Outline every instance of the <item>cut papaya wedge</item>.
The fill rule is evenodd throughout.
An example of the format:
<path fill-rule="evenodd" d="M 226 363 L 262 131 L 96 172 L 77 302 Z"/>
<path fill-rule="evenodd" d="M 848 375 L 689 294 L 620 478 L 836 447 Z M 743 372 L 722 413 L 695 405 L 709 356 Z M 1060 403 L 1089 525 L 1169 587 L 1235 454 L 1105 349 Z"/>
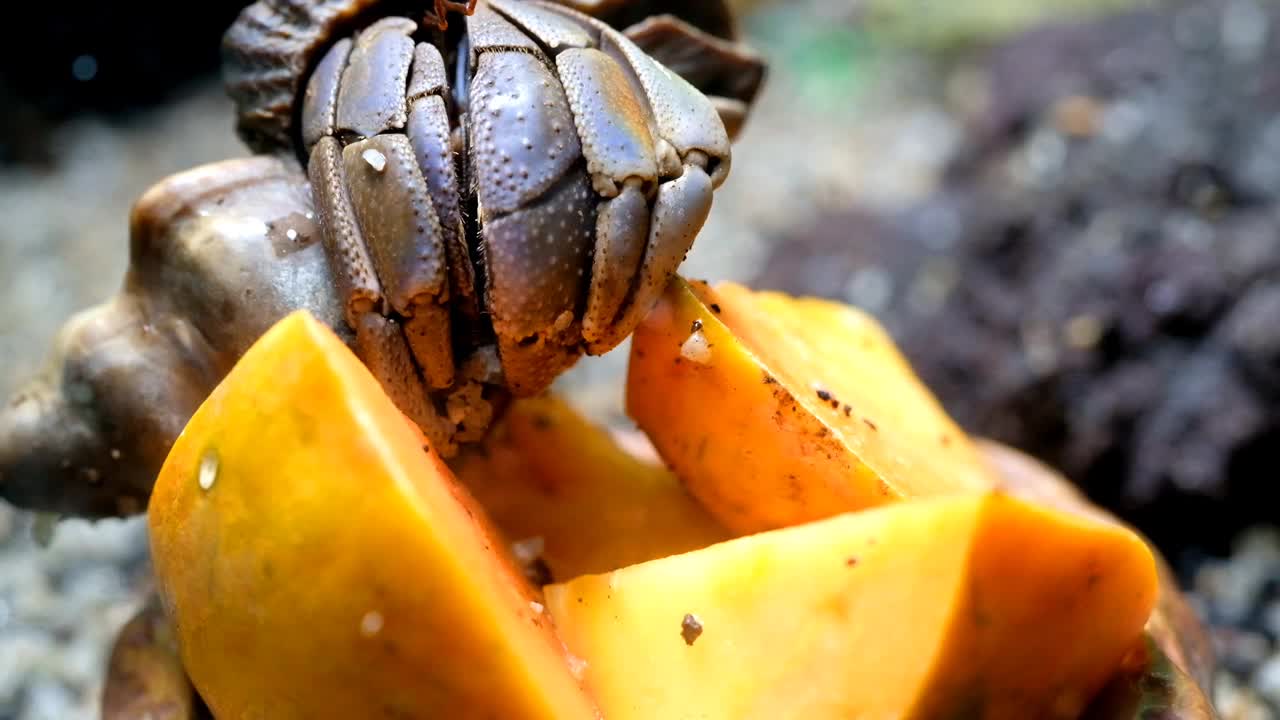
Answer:
<path fill-rule="evenodd" d="M 551 394 L 515 402 L 485 442 L 450 462 L 457 475 L 491 515 L 496 525 L 510 538 L 541 557 L 552 579 L 566 580 L 697 549 L 729 538 L 730 534 L 690 497 L 670 470 L 628 454 L 605 430 L 592 424 L 564 400 Z"/>
<path fill-rule="evenodd" d="M 172 449 L 157 482 L 148 513 L 159 594 L 175 624 L 182 660 L 197 690 L 219 718 L 316 718 L 411 717 L 569 719 L 596 718 L 596 710 L 576 680 L 542 607 L 477 505 L 408 423 L 359 360 L 330 330 L 301 312 L 280 322 L 253 346 L 197 412 Z"/>
<path fill-rule="evenodd" d="M 904 499 L 989 490 L 995 485 L 987 464 L 913 372 L 885 331 L 867 315 L 842 304 L 754 291 L 727 282 L 714 288 L 676 278 L 634 334 L 627 390 L 627 411 L 650 437 L 658 451 L 702 503 L 726 526 L 741 534 L 789 526 Z"/>
<path fill-rule="evenodd" d="M 1156 567 L 1142 539 L 1121 527 L 1031 505 L 997 494 L 974 494 L 903 503 L 732 540 L 706 549 L 546 587 L 546 602 L 569 649 L 586 661 L 588 682 L 609 720 L 696 718 L 704 720 L 827 720 L 865 718 L 1018 720 L 1077 717 L 1140 640 L 1156 598 Z"/>

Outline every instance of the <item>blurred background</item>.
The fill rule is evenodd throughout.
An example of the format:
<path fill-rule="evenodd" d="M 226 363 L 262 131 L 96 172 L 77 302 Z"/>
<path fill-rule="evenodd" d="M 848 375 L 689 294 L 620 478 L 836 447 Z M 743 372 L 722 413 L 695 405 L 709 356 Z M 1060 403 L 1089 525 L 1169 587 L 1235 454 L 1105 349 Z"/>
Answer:
<path fill-rule="evenodd" d="M 1280 4 L 1270 0 L 1137 1 L 1133 0 L 737 0 L 746 36 L 773 63 L 766 90 L 735 152 L 734 169 L 684 273 L 851 301 L 881 318 L 948 409 L 970 430 L 1021 447 L 1064 471 L 1100 502 L 1142 527 L 1168 555 L 1213 632 L 1223 668 L 1213 692 L 1225 719 L 1280 717 L 1280 505 L 1275 501 L 1280 461 Z M 243 153 L 217 75 L 219 37 L 243 4 L 237 1 L 108 3 L 70 0 L 56 4 L 22 3 L 9 22 L 22 36 L 0 45 L 0 399 L 38 370 L 57 329 L 73 312 L 113 294 L 126 266 L 128 208 L 143 190 L 169 173 Z M 0 720 L 94 718 L 108 643 L 139 602 L 149 576 L 141 521 L 86 522 L 29 515 L 0 504 Z M 625 424 L 620 395 L 626 350 L 580 364 L 562 387 L 599 418 Z"/>

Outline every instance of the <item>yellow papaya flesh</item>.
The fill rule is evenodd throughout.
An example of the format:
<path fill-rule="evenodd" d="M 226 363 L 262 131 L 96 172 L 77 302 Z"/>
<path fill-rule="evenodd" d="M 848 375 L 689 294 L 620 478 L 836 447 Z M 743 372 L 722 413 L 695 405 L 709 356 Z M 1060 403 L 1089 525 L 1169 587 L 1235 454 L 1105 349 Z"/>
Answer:
<path fill-rule="evenodd" d="M 1076 717 L 1136 644 L 1155 601 L 1156 571 L 1151 554 L 1140 538 L 1125 529 L 1022 503 L 999 494 L 975 494 L 894 505 L 729 541 L 709 548 L 545 588 L 547 605 L 568 648 L 585 661 L 587 682 L 609 720 L 750 720 L 961 717 L 1000 720 Z"/>
<path fill-rule="evenodd" d="M 547 395 L 515 401 L 500 424 L 479 448 L 465 452 L 451 464 L 459 479 L 468 487 L 508 538 L 537 546 L 552 578 L 567 580 L 580 575 L 605 572 L 633 564 L 705 547 L 730 537 L 728 532 L 688 495 L 675 476 L 664 467 L 640 460 L 620 447 L 608 433 L 590 423 L 561 398 Z"/>
<path fill-rule="evenodd" d="M 886 333 L 872 319 L 847 305 L 755 291 L 727 283 L 713 288 L 676 278 L 634 335 L 627 391 L 627 409 L 692 493 L 724 524 L 740 535 L 789 526 L 903 499 L 988 490 L 995 486 L 989 469 L 970 441 L 918 379 Z"/>
<path fill-rule="evenodd" d="M 176 443 L 157 481 L 149 510 L 152 549 L 160 597 L 174 623 L 183 662 L 199 692 L 219 718 L 451 717 L 560 720 L 598 717 L 595 708 L 572 673 L 551 624 L 481 510 L 405 420 L 368 371 L 334 334 L 301 312 L 280 322 L 253 346 L 197 412 Z"/>

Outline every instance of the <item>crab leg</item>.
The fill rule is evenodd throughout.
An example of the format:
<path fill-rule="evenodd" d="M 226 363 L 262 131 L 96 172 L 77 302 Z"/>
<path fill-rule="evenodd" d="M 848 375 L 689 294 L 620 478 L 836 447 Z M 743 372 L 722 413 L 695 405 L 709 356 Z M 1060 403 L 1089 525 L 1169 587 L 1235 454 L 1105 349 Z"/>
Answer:
<path fill-rule="evenodd" d="M 337 107 L 341 78 L 350 56 L 353 42 L 345 38 L 333 46 L 316 67 L 303 98 L 302 123 L 302 138 L 308 154 L 322 137 L 336 135 Z"/>
<path fill-rule="evenodd" d="M 448 303 L 449 297 L 447 259 L 441 226 L 408 138 L 402 134 L 376 136 L 347 146 L 343 154 L 346 175 L 353 206 L 390 306 L 402 317 L 410 345 L 431 388 L 448 388 L 454 382 L 454 364 Z"/>
<path fill-rule="evenodd" d="M 385 132 L 403 129 L 407 121 L 405 91 L 408 84 L 415 46 L 411 36 L 417 29 L 416 23 L 404 18 L 388 17 L 375 22 L 358 36 L 342 75 L 337 96 L 336 127 L 338 133 L 367 138 Z"/>
<path fill-rule="evenodd" d="M 651 59 L 627 37 L 599 21 L 563 7 L 539 3 L 525 5 L 499 0 L 496 7 L 514 17 L 546 44 L 571 32 L 556 30 L 548 18 L 558 18 L 562 24 L 596 33 L 599 49 L 562 48 L 556 55 L 557 67 L 570 102 L 595 190 L 604 198 L 598 219 L 591 283 L 582 330 L 587 351 L 596 355 L 610 350 L 628 336 L 649 309 L 685 257 L 710 211 L 713 191 L 728 174 L 730 156 L 729 137 L 716 106 L 687 81 Z"/>
<path fill-rule="evenodd" d="M 622 68 L 610 57 L 597 49 L 570 49 L 557 54 L 557 64 L 573 113 L 595 190 L 604 198 L 597 221 L 595 252 L 582 333 L 589 353 L 602 353 L 617 345 L 627 333 L 618 334 L 615 321 L 628 296 L 643 257 L 650 226 L 649 198 L 657 185 L 658 169 L 654 145 L 644 110 Z"/>
<path fill-rule="evenodd" d="M 476 71 L 471 84 L 471 164 L 480 210 L 482 249 L 488 270 L 486 294 L 507 384 L 516 396 L 539 392 L 579 358 L 581 342 L 578 312 L 594 237 L 596 199 L 581 160 L 582 152 L 566 97 L 539 46 L 482 2 L 467 22 Z"/>
<path fill-rule="evenodd" d="M 415 422 L 442 453 L 452 446 L 450 427 L 429 402 L 425 388 L 398 323 L 382 316 L 383 294 L 346 186 L 342 150 L 338 141 L 331 137 L 323 137 L 311 153 L 309 172 L 322 224 L 324 245 L 346 309 L 347 322 L 356 333 L 356 351 L 404 413 Z"/>
<path fill-rule="evenodd" d="M 417 24 L 403 18 L 385 18 L 362 32 L 351 49 L 338 44 L 322 60 L 308 88 L 303 120 L 304 140 L 320 137 L 339 144 L 331 135 L 362 138 L 344 148 L 337 183 L 344 181 L 352 220 L 360 235 L 348 242 L 364 249 L 360 267 L 379 283 L 379 297 L 387 302 L 378 312 L 398 314 L 407 343 L 429 388 L 448 388 L 456 382 L 450 307 L 452 284 L 464 299 L 473 298 L 469 258 L 465 250 L 448 139 L 448 119 L 438 94 L 443 92 L 443 61 L 434 47 L 411 40 Z M 368 318 L 352 317 L 353 327 L 377 339 L 368 345 L 369 352 L 388 352 L 386 371 L 418 376 L 413 362 L 403 363 L 389 333 L 371 326 Z M 443 222 L 436 204 L 446 210 L 448 225 Z M 407 94 L 418 99 L 411 114 Z M 438 159 L 435 152 L 443 149 L 446 158 Z"/>
<path fill-rule="evenodd" d="M 443 58 L 437 48 L 427 43 L 420 43 L 416 48 L 407 96 L 410 109 L 406 131 L 427 185 L 439 221 L 446 253 L 451 281 L 451 303 L 461 316 L 473 320 L 479 314 L 472 261 L 465 234 L 455 156 L 461 149 L 461 132 L 452 132 L 445 98 L 449 96 L 448 75 Z"/>
<path fill-rule="evenodd" d="M 629 334 L 652 308 L 692 246 L 711 209 L 713 193 L 713 181 L 699 161 L 698 153 L 691 153 L 690 161 L 680 178 L 661 184 L 654 206 L 648 241 L 632 298 L 615 324 L 614 331 Z"/>
<path fill-rule="evenodd" d="M 426 357 L 436 359 L 448 350 L 448 361 L 425 364 L 440 383 L 440 366 L 447 368 L 446 378 L 452 378 L 452 346 L 448 336 L 448 319 L 412 290 L 413 257 L 404 258 L 403 245 L 397 245 L 396 228 L 413 220 L 411 213 L 424 214 L 425 184 L 420 183 L 408 204 L 399 204 L 400 212 L 370 223 L 381 203 L 396 204 L 398 188 L 381 177 L 368 178 L 352 158 L 362 161 L 370 171 L 378 164 L 398 178 L 411 175 L 416 166 L 407 144 L 375 138 L 372 145 L 344 153 L 336 133 L 374 134 L 403 126 L 405 121 L 403 89 L 394 95 L 386 86 L 407 83 L 410 61 L 398 59 L 412 53 L 411 24 L 389 18 L 374 25 L 351 47 L 338 43 L 321 62 L 307 89 L 302 126 L 304 141 L 313 142 L 308 170 L 320 215 L 326 255 L 346 306 L 347 322 L 356 334 L 356 352 L 405 414 L 418 424 L 442 453 L 452 448 L 452 429 L 431 403 L 400 323 L 383 315 L 387 303 L 377 265 L 382 265 L 398 309 L 410 310 L 407 329 Z M 428 233 L 433 214 L 421 220 L 422 232 L 413 235 Z M 349 179 L 354 175 L 363 179 L 352 188 Z M 409 272 L 403 273 L 397 261 L 402 259 Z M 431 276 L 430 262 L 423 273 Z M 371 248 L 366 235 L 375 239 Z"/>
<path fill-rule="evenodd" d="M 641 266 L 650 224 L 649 204 L 637 182 L 628 181 L 618 196 L 603 203 L 597 219 L 595 252 L 592 263 L 592 274 L 582 332 L 588 353 L 599 355 L 609 351 L 625 337 L 615 320 L 628 297 L 635 277 Z"/>

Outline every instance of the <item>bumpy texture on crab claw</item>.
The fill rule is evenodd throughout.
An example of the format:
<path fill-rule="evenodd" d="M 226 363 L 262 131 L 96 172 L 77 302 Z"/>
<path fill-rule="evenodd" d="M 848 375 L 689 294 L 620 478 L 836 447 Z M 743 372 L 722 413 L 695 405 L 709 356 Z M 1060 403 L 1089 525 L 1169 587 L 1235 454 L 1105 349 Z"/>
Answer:
<path fill-rule="evenodd" d="M 467 394 L 464 368 L 473 357 L 496 358 L 502 386 L 518 397 L 540 393 L 582 355 L 606 353 L 629 336 L 688 252 L 731 165 L 730 138 L 740 125 L 764 75 L 760 58 L 739 44 L 725 0 L 477 0 L 471 4 L 435 2 L 436 12 L 466 10 L 449 34 L 434 32 L 417 7 L 381 0 L 347 0 L 360 14 L 337 23 L 339 0 L 319 0 L 323 13 L 301 0 L 258 0 L 227 35 L 227 81 L 240 107 L 241 127 L 270 127 L 282 141 L 275 151 L 298 154 L 313 181 L 326 251 L 360 355 L 406 411 L 438 446 L 454 434 L 472 436 L 484 429 L 458 423 L 453 410 Z"/>
<path fill-rule="evenodd" d="M 306 178 L 296 168 L 265 156 L 213 164 L 171 177 L 145 193 L 132 211 L 131 265 L 123 290 L 111 301 L 78 315 L 65 325 L 46 370 L 0 410 L 0 497 L 26 508 L 92 517 L 141 513 L 170 446 L 196 408 L 255 339 L 291 311 L 304 307 L 351 340 L 322 248 Z"/>

